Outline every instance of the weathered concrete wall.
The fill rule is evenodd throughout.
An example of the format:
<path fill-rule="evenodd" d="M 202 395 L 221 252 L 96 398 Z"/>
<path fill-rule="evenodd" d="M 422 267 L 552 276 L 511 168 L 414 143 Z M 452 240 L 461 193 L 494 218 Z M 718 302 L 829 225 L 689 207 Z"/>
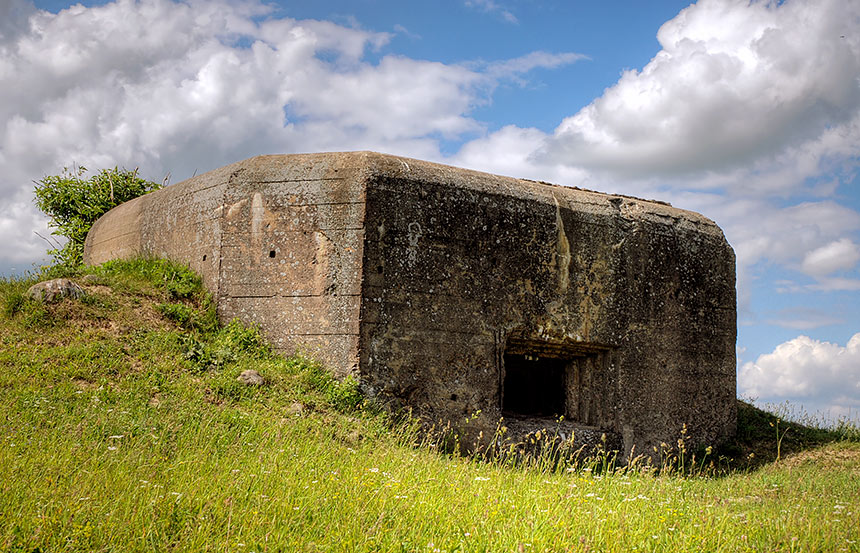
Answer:
<path fill-rule="evenodd" d="M 364 214 L 363 165 L 337 155 L 261 156 L 225 167 L 120 205 L 97 222 L 86 241 L 85 262 L 98 263 L 114 258 L 145 254 L 163 256 L 182 261 L 201 273 L 216 298 L 221 319 L 237 318 L 259 324 L 276 349 L 292 354 L 297 348 L 312 353 L 341 375 L 358 370 L 358 330 Z"/>
<path fill-rule="evenodd" d="M 225 192 L 219 306 L 224 318 L 238 317 L 262 325 L 277 349 L 291 352 L 297 349 L 308 349 L 341 375 L 357 371 L 362 248 L 364 239 L 364 192 L 360 166 L 351 166 L 335 155 L 301 163 L 285 163 L 277 157 L 259 158 L 243 164 Z"/>
<path fill-rule="evenodd" d="M 362 310 L 362 374 L 371 389 L 383 395 L 396 397 L 424 412 L 459 421 L 480 410 L 487 426 L 494 427 L 505 403 L 505 353 L 564 360 L 564 412 L 555 412 L 572 422 L 617 433 L 629 448 L 636 442 L 638 450 L 677 440 L 685 423 L 693 442 L 713 443 L 735 431 L 735 322 L 734 255 L 719 229 L 707 218 L 662 204 L 501 177 L 435 165 L 384 159 L 368 184 L 365 256 L 365 294 Z"/>
<path fill-rule="evenodd" d="M 145 251 L 186 261 L 201 273 L 217 296 L 220 315 L 259 322 L 278 349 L 308 346 L 340 374 L 356 372 L 368 393 L 411 407 L 427 417 L 459 421 L 481 410 L 472 425 L 493 430 L 501 414 L 528 427 L 562 414 L 570 431 L 611 434 L 628 452 L 634 444 L 639 452 L 678 438 L 685 423 L 692 443 L 713 443 L 735 431 L 735 320 L 734 255 L 717 226 L 702 216 L 658 203 L 491 175 L 402 158 L 361 152 L 294 156 L 264 156 L 229 166 L 122 205 L 101 219 L 87 240 L 88 263 Z"/>

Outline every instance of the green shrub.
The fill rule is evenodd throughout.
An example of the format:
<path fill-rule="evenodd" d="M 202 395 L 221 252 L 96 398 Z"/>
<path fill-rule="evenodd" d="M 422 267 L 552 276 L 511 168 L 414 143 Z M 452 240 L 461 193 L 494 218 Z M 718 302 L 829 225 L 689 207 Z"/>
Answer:
<path fill-rule="evenodd" d="M 21 290 L 16 290 L 11 292 L 3 298 L 3 314 L 7 317 L 12 317 L 21 312 L 23 309 L 27 300 L 25 295 Z"/>
<path fill-rule="evenodd" d="M 299 383 L 306 392 L 314 391 L 322 392 L 329 404 L 337 410 L 344 413 L 353 411 L 364 406 L 364 396 L 360 390 L 358 381 L 350 375 L 343 380 L 338 380 L 329 373 L 322 364 L 301 355 L 295 355 L 287 360 L 287 369 L 299 375 Z"/>
<path fill-rule="evenodd" d="M 219 370 L 235 360 L 241 355 L 259 359 L 271 357 L 271 350 L 256 326 L 246 326 L 238 320 L 234 319 L 216 332 L 214 336 L 206 337 L 187 335 L 182 338 L 185 358 L 189 361 L 196 370 L 202 372 Z M 188 314 L 183 307 L 177 304 L 163 304 L 158 309 L 164 313 L 171 313 L 167 317 L 172 318 L 181 324 L 185 317 L 189 317 L 192 325 L 194 314 Z"/>
<path fill-rule="evenodd" d="M 189 361 L 194 369 L 198 372 L 212 371 L 221 369 L 228 363 L 235 360 L 235 354 L 229 349 L 217 346 L 209 341 L 201 340 L 194 336 L 190 335 L 181 336 L 185 359 Z"/>
<path fill-rule="evenodd" d="M 178 303 L 163 303 L 157 305 L 156 309 L 166 318 L 177 323 L 182 327 L 188 329 L 192 328 L 196 313 L 194 309 L 184 304 Z"/>
<path fill-rule="evenodd" d="M 358 381 L 350 375 L 340 382 L 334 379 L 330 380 L 326 390 L 326 397 L 333 407 L 339 411 L 344 413 L 353 411 L 359 408 L 364 401 L 364 397 L 359 388 Z"/>
<path fill-rule="evenodd" d="M 163 278 L 165 288 L 170 295 L 176 299 L 190 299 L 202 289 L 202 279 L 186 266 L 173 265 L 164 271 Z"/>
<path fill-rule="evenodd" d="M 210 301 L 206 301 L 200 309 L 192 307 L 183 303 L 163 303 L 156 305 L 156 310 L 166 318 L 176 323 L 181 327 L 187 330 L 194 330 L 206 333 L 211 333 L 218 327 L 216 311 Z"/>
<path fill-rule="evenodd" d="M 84 242 L 88 232 L 97 219 L 112 208 L 124 202 L 161 188 L 160 184 L 139 178 L 136 171 L 121 169 L 105 169 L 87 179 L 82 178 L 86 171 L 85 166 L 73 171 L 64 169 L 61 175 L 47 176 L 36 183 L 35 192 L 35 199 L 37 207 L 50 217 L 50 224 L 54 229 L 51 234 L 65 237 L 68 241 L 63 245 L 49 251 L 58 264 L 73 267 L 82 264 Z"/>
<path fill-rule="evenodd" d="M 245 326 L 242 322 L 237 319 L 233 319 L 219 331 L 214 341 L 215 345 L 236 353 L 249 353 L 261 357 L 267 356 L 271 353 L 270 346 L 266 343 L 265 338 L 261 335 L 258 326 Z"/>
<path fill-rule="evenodd" d="M 27 288 L 34 283 L 33 279 L 27 278 L 22 278 L 16 277 L 6 278 L 0 277 L 0 303 L 2 303 L 2 312 L 5 317 L 10 318 L 20 313 L 25 309 L 29 299 L 26 295 Z"/>

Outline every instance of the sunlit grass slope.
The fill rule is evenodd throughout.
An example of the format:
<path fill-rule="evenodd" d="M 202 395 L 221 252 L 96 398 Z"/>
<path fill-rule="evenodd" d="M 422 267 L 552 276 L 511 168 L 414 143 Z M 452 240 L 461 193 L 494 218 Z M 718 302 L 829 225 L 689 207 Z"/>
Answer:
<path fill-rule="evenodd" d="M 88 290 L 86 298 L 45 305 L 24 298 L 29 281 L 0 281 L 0 550 L 17 552 L 90 551 L 512 551 L 860 551 L 860 448 L 850 428 L 837 434 L 780 423 L 772 416 L 742 405 L 740 439 L 727 447 L 699 462 L 707 469 L 682 477 L 675 471 L 600 471 L 544 463 L 518 468 L 442 454 L 429 445 L 416 446 L 413 428 L 364 403 L 352 382 L 334 383 L 318 365 L 300 357 L 285 359 L 271 354 L 256 332 L 236 324 L 219 327 L 198 279 L 184 268 L 160 261 L 134 261 L 87 269 L 74 277 Z M 245 369 L 258 370 L 266 385 L 252 388 L 235 380 Z M 777 438 L 784 430 L 778 463 L 760 461 L 775 458 Z"/>

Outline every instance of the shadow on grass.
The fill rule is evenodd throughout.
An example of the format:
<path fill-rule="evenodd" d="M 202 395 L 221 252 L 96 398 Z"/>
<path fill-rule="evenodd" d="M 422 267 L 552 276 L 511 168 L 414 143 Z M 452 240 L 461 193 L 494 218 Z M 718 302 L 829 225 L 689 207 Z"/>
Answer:
<path fill-rule="evenodd" d="M 773 463 L 782 461 L 795 455 L 812 451 L 831 444 L 843 442 L 860 443 L 860 428 L 849 422 L 837 422 L 830 428 L 823 428 L 824 421 L 815 420 L 804 415 L 791 417 L 809 421 L 807 424 L 785 420 L 784 415 L 772 413 L 756 407 L 748 402 L 739 399 L 737 432 L 735 438 L 715 449 L 715 455 L 724 457 L 731 472 L 742 470 L 754 470 Z"/>

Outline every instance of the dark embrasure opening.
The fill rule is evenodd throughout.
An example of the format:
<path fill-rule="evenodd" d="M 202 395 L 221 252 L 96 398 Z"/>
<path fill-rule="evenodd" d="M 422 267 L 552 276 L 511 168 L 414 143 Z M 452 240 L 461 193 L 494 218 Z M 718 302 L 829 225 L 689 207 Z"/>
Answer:
<path fill-rule="evenodd" d="M 504 358 L 505 375 L 503 385 L 503 398 L 502 411 L 510 415 L 541 417 L 556 417 L 565 414 L 566 402 L 565 372 L 569 361 L 562 359 L 540 357 L 524 354 L 505 353 Z"/>

